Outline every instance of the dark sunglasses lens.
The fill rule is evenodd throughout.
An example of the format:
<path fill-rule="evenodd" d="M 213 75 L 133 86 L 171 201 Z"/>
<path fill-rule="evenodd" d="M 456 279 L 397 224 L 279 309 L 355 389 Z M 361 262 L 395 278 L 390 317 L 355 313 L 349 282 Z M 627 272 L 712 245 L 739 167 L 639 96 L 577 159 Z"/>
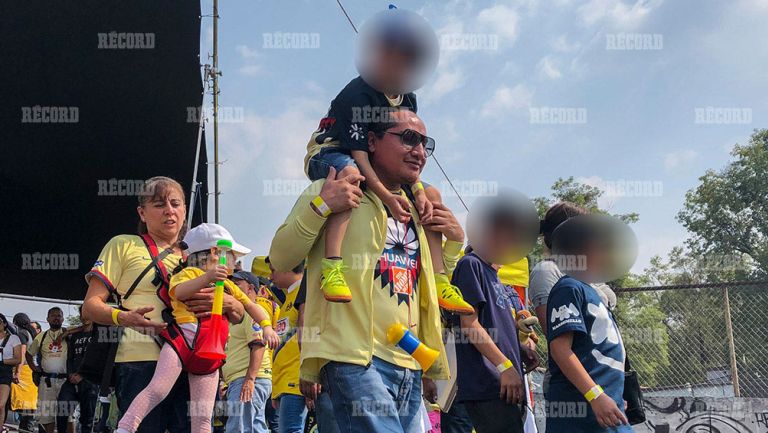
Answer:
<path fill-rule="evenodd" d="M 419 133 L 412 130 L 407 130 L 403 132 L 402 137 L 403 143 L 410 147 L 414 147 L 422 144 L 424 137 Z"/>
<path fill-rule="evenodd" d="M 434 139 L 430 137 L 426 137 L 425 150 L 426 156 L 431 156 L 435 148 L 435 141 Z"/>

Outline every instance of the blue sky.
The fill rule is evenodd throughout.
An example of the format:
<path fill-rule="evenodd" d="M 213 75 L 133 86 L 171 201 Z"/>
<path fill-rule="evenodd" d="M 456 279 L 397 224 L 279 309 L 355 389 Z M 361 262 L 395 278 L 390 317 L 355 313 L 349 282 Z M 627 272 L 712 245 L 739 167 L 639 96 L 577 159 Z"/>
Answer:
<path fill-rule="evenodd" d="M 683 204 L 685 192 L 697 185 L 697 179 L 707 168 L 719 169 L 727 163 L 732 144 L 745 141 L 753 129 L 765 124 L 767 82 L 765 78 L 768 1 L 736 0 L 729 2 L 703 2 L 690 0 L 492 1 L 406 1 L 395 4 L 421 13 L 439 34 L 493 34 L 499 42 L 496 50 L 443 50 L 436 74 L 417 93 L 428 133 L 437 139 L 436 155 L 452 179 L 462 182 L 493 182 L 518 189 L 532 197 L 546 195 L 556 178 L 569 176 L 605 188 L 606 182 L 639 181 L 661 183 L 661 194 L 647 197 L 606 197 L 602 204 L 617 213 L 638 212 L 641 221 L 634 225 L 640 244 L 640 257 L 634 270 L 641 271 L 651 257 L 682 243 L 687 234 L 674 217 Z M 272 235 L 295 201 L 295 194 L 265 194 L 265 186 L 305 182 L 302 163 L 307 140 L 339 90 L 357 74 L 352 60 L 355 35 L 334 0 L 256 1 L 227 0 L 220 5 L 220 32 L 221 106 L 243 108 L 245 117 L 220 126 L 222 173 L 221 222 L 242 242 L 262 254 L 267 252 Z M 586 124 L 531 124 L 530 107 L 572 107 L 587 110 Z M 320 45 L 315 49 L 264 49 L 264 32 L 317 33 Z M 695 123 L 695 109 L 699 107 L 734 107 L 751 110 L 750 123 Z M 607 50 L 607 40 L 622 35 L 661 35 L 662 44 L 651 50 Z M 358 26 L 390 2 L 348 0 L 343 3 Z M 422 178 L 442 186 L 442 177 L 431 159 Z M 203 18 L 202 54 L 210 52 L 211 20 Z M 447 196 L 447 204 L 463 219 L 465 213 L 457 199 Z M 212 128 L 208 128 L 209 155 L 212 159 Z M 211 1 L 202 2 L 204 13 L 210 10 Z"/>

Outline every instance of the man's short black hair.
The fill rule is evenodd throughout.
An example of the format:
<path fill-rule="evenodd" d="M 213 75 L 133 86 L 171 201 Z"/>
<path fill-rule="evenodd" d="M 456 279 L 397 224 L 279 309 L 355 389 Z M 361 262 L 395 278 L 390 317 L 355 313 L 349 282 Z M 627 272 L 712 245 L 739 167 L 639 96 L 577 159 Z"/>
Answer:
<path fill-rule="evenodd" d="M 47 315 L 49 315 L 56 311 L 57 311 L 63 314 L 63 310 L 59 307 L 53 307 L 48 310 Z"/>

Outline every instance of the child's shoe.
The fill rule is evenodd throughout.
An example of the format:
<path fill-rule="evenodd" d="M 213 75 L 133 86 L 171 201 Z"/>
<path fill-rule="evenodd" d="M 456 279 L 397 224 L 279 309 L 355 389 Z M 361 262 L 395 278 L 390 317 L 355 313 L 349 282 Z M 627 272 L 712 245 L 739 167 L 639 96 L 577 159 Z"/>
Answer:
<path fill-rule="evenodd" d="M 451 284 L 446 274 L 436 273 L 435 276 L 435 280 L 437 288 L 439 305 L 443 310 L 461 315 L 469 315 L 475 312 L 474 308 L 464 300 L 460 290 L 455 286 Z"/>
<path fill-rule="evenodd" d="M 326 258 L 322 260 L 322 269 L 321 286 L 325 299 L 330 302 L 345 303 L 350 302 L 352 298 L 351 291 L 345 280 L 343 273 L 346 269 L 341 259 L 330 259 Z"/>

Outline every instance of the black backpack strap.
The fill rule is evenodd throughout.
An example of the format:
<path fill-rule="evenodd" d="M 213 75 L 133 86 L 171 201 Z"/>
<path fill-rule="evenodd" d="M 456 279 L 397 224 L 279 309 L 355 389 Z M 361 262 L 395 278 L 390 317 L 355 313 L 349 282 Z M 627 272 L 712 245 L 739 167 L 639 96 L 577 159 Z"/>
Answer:
<path fill-rule="evenodd" d="M 99 392 L 99 397 L 105 397 L 109 396 L 112 376 L 117 350 L 124 331 L 124 327 L 117 327 L 116 343 L 110 345 L 100 385 Z M 105 414 L 101 415 L 105 417 Z"/>
<path fill-rule="evenodd" d="M 0 350 L 3 350 L 5 347 L 11 335 L 11 334 L 7 329 L 6 331 L 6 335 L 2 342 L 2 344 L 0 344 Z"/>

